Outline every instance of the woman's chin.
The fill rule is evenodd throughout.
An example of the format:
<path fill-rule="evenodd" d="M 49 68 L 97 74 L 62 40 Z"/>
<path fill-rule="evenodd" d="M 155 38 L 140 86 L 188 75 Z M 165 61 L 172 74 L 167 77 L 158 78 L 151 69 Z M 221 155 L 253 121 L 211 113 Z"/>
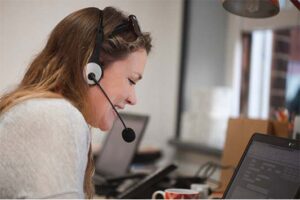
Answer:
<path fill-rule="evenodd" d="M 93 126 L 100 129 L 102 131 L 109 131 L 112 127 L 114 123 L 114 122 L 116 119 L 116 117 L 113 112 L 112 112 L 108 114 L 111 114 L 101 119 L 96 120 L 95 119 L 94 124 L 90 124 Z"/>
<path fill-rule="evenodd" d="M 112 128 L 113 122 L 112 120 L 112 122 L 102 123 L 97 126 L 101 131 L 108 131 Z"/>
<path fill-rule="evenodd" d="M 104 132 L 108 131 L 110 129 L 106 126 L 98 126 L 100 125 L 96 126 L 96 128 L 97 128 Z"/>

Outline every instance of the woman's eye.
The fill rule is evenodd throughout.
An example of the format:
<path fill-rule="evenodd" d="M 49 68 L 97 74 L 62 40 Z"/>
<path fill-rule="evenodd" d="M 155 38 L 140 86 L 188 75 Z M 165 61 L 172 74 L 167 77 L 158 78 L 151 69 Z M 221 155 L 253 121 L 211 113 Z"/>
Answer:
<path fill-rule="evenodd" d="M 137 84 L 133 81 L 134 80 L 128 79 L 131 85 L 135 85 Z"/>

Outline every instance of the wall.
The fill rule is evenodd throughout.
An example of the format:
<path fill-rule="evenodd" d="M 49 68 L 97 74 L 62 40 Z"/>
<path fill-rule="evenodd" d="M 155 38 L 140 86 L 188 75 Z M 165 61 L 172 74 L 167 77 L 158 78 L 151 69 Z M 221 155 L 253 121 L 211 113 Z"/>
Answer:
<path fill-rule="evenodd" d="M 137 89 L 138 104 L 134 107 L 128 107 L 127 111 L 147 114 L 151 116 L 150 122 L 142 145 L 153 145 L 159 147 L 165 147 L 167 140 L 175 135 L 175 125 L 177 102 L 177 92 L 181 37 L 182 0 L 41 0 L 0 0 L 0 94 L 14 87 L 21 79 L 29 62 L 41 49 L 44 45 L 48 35 L 54 26 L 64 17 L 70 13 L 83 7 L 94 6 L 101 8 L 108 6 L 114 6 L 123 10 L 129 13 L 134 13 L 138 18 L 143 30 L 151 32 L 153 39 L 153 50 L 150 55 L 147 63 L 143 80 L 138 84 Z"/>

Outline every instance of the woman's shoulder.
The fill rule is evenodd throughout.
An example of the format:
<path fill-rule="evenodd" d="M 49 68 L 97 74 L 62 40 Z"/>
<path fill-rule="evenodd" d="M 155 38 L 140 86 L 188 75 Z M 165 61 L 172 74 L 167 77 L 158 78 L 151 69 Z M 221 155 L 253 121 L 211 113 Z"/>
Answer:
<path fill-rule="evenodd" d="M 86 124 L 85 120 L 83 116 L 79 110 L 68 101 L 62 98 L 34 98 L 32 99 L 25 100 L 19 103 L 14 106 L 1 116 L 0 121 L 4 120 L 8 120 L 12 119 L 13 121 L 25 119 L 27 122 L 28 118 L 37 122 L 40 121 L 48 122 L 59 121 L 63 121 L 71 123 L 82 123 Z"/>
<path fill-rule="evenodd" d="M 53 142 L 58 138 L 68 138 L 67 140 L 75 139 L 77 143 L 85 143 L 85 146 L 90 142 L 90 133 L 88 125 L 80 111 L 68 101 L 64 99 L 52 98 L 37 98 L 25 100 L 13 106 L 0 117 L 0 135 L 9 135 L 9 137 L 26 137 L 31 138 L 37 134 L 39 135 L 39 139 L 43 140 L 43 138 L 54 138 Z M 84 136 L 85 140 L 82 139 Z"/>

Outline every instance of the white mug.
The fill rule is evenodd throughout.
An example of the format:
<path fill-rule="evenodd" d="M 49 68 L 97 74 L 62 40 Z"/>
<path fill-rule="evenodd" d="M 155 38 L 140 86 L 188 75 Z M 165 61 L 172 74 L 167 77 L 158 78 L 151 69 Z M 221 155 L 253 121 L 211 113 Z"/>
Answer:
<path fill-rule="evenodd" d="M 166 199 L 199 199 L 199 192 L 198 192 L 194 190 L 189 189 L 171 188 L 172 189 L 167 189 L 164 191 L 157 191 L 153 193 L 152 198 L 152 199 L 156 199 L 157 195 L 159 194 L 163 196 L 165 200 Z"/>

